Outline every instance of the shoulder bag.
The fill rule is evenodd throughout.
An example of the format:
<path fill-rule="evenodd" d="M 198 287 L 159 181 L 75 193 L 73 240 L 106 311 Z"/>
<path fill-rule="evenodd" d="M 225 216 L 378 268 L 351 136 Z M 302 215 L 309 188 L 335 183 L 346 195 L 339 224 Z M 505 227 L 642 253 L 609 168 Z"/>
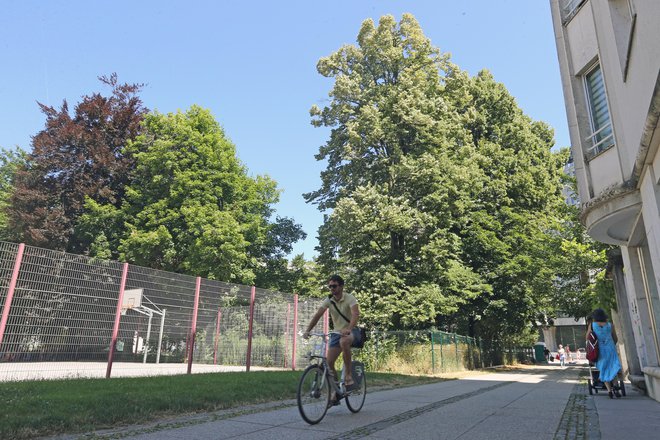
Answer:
<path fill-rule="evenodd" d="M 595 333 L 592 328 L 586 342 L 586 357 L 589 362 L 594 363 L 598 360 L 599 352 L 598 340 Z"/>
<path fill-rule="evenodd" d="M 368 333 L 364 327 L 359 327 L 359 326 L 355 328 L 360 332 L 360 343 L 355 345 L 356 348 L 361 348 L 363 347 L 366 340 L 368 340 Z M 350 323 L 350 319 L 347 318 L 339 309 L 337 305 L 334 301 L 330 300 L 330 301 L 335 308 L 339 315 L 348 322 Z"/>

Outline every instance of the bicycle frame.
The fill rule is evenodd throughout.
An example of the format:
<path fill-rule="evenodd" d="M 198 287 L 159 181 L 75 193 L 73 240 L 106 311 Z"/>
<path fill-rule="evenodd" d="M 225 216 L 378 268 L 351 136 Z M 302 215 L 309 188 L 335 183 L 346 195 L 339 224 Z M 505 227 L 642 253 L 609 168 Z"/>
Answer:
<path fill-rule="evenodd" d="M 310 424 L 315 424 L 321 421 L 330 407 L 338 404 L 339 400 L 345 400 L 347 408 L 353 413 L 359 412 L 364 404 L 366 393 L 366 381 L 363 370 L 360 370 L 360 386 L 347 391 L 344 385 L 344 379 L 347 366 L 342 367 L 341 383 L 334 375 L 331 375 L 326 354 L 330 335 L 337 332 L 326 333 L 313 333 L 309 335 L 322 338 L 320 344 L 315 344 L 313 350 L 309 353 L 310 364 L 305 370 L 299 382 L 297 396 L 298 408 L 303 419 Z M 320 403 L 323 408 L 318 409 Z M 334 394 L 334 400 L 330 397 Z"/>
<path fill-rule="evenodd" d="M 310 365 L 315 359 L 317 364 L 321 367 L 323 375 L 323 381 L 327 380 L 331 377 L 335 377 L 330 374 L 330 370 L 327 361 L 327 357 L 325 354 L 327 351 L 328 341 L 331 334 L 341 334 L 338 332 L 331 332 L 327 334 L 323 333 L 310 333 L 310 337 L 314 336 L 323 338 L 322 339 L 321 355 L 310 354 Z M 338 399 L 343 398 L 346 393 L 343 383 L 344 370 L 346 368 L 345 364 L 342 369 L 342 381 L 330 380 L 330 385 L 332 389 L 336 394 Z M 321 386 L 325 383 L 322 381 Z"/>

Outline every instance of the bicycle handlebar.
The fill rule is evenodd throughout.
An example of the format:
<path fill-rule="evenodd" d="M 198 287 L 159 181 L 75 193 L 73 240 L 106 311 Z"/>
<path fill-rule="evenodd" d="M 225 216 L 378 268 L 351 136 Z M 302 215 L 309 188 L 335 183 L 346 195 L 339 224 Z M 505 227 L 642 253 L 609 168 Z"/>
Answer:
<path fill-rule="evenodd" d="M 309 336 L 317 336 L 324 337 L 333 334 L 337 334 L 341 335 L 342 333 L 338 331 L 331 331 L 327 333 L 311 332 L 309 332 Z M 300 334 L 301 336 L 306 332 L 299 332 L 299 336 Z"/>

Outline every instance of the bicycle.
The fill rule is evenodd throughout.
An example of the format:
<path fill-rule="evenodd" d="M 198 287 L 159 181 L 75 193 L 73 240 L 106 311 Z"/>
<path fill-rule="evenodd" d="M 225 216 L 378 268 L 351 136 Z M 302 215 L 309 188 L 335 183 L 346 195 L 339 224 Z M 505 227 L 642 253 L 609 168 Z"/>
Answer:
<path fill-rule="evenodd" d="M 364 366 L 361 362 L 353 361 L 353 378 L 358 387 L 346 392 L 344 383 L 345 365 L 342 369 L 342 380 L 338 385 L 330 374 L 326 356 L 326 349 L 329 335 L 336 332 L 328 333 L 310 333 L 310 337 L 321 337 L 321 342 L 314 345 L 309 355 L 311 364 L 304 370 L 298 386 L 297 395 L 298 409 L 303 419 L 310 424 L 318 424 L 323 418 L 331 405 L 331 391 L 335 391 L 337 402 L 344 399 L 349 410 L 353 413 L 359 412 L 363 408 L 367 390 Z"/>

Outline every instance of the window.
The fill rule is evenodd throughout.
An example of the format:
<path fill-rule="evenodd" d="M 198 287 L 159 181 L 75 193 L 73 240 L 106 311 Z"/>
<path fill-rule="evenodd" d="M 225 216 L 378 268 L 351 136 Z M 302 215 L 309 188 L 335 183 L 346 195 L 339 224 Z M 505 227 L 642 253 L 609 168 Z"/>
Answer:
<path fill-rule="evenodd" d="M 630 58 L 637 15 L 630 0 L 609 0 L 612 25 L 624 83 L 626 81 L 628 65 Z"/>
<path fill-rule="evenodd" d="M 597 64 L 594 68 L 589 71 L 585 76 L 585 86 L 588 104 L 591 127 L 591 133 L 585 140 L 587 157 L 592 157 L 609 148 L 614 146 L 614 137 L 607 100 L 605 86 L 600 65 Z"/>
<path fill-rule="evenodd" d="M 570 21 L 577 12 L 579 8 L 586 0 L 560 0 L 559 3 L 562 18 L 562 22 L 564 25 Z"/>

